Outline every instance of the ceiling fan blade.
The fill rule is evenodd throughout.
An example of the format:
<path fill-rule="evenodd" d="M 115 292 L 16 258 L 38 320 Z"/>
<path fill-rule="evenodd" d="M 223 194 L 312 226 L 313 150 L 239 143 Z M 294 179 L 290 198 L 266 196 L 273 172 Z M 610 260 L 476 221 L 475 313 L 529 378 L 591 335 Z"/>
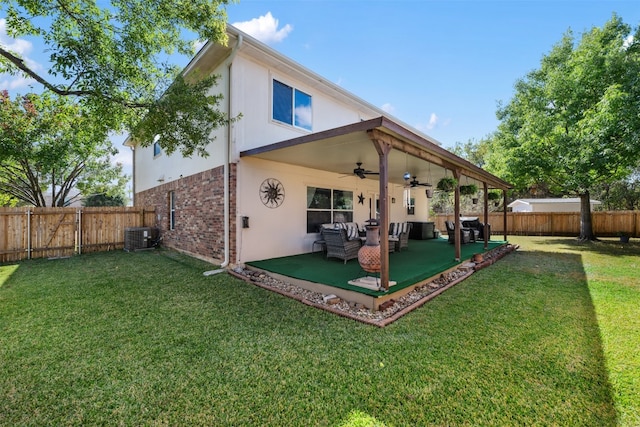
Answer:
<path fill-rule="evenodd" d="M 363 168 L 362 167 L 362 162 L 357 162 L 356 164 L 357 166 L 353 171 L 354 174 L 362 179 L 364 179 L 366 174 L 367 175 L 379 175 L 379 172 L 370 171 Z"/>
<path fill-rule="evenodd" d="M 413 188 L 420 186 L 430 187 L 433 185 L 429 183 L 421 183 L 417 180 L 417 176 L 413 176 L 413 180 L 407 182 L 410 185 L 412 189 Z"/>

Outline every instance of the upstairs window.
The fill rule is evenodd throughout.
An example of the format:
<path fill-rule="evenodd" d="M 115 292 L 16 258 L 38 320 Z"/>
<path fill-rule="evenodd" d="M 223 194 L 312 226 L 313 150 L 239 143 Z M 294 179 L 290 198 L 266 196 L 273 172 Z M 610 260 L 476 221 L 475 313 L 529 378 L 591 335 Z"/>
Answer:
<path fill-rule="evenodd" d="M 310 131 L 312 130 L 312 101 L 311 96 L 299 90 L 273 79 L 273 95 L 272 116 L 273 120 Z"/>
<path fill-rule="evenodd" d="M 154 158 L 160 155 L 162 151 L 162 149 L 159 143 L 160 137 L 160 135 L 156 135 L 154 138 L 153 143 L 153 154 Z"/>

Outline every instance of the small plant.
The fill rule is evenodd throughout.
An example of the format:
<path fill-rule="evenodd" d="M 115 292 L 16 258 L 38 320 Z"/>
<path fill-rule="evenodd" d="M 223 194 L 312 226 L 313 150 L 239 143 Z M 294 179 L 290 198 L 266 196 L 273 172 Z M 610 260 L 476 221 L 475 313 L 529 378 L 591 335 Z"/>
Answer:
<path fill-rule="evenodd" d="M 443 177 L 437 184 L 437 189 L 442 191 L 449 192 L 454 191 L 456 186 L 458 184 L 456 179 L 452 177 Z"/>
<path fill-rule="evenodd" d="M 460 186 L 460 194 L 463 195 L 473 195 L 477 193 L 478 189 L 477 185 L 473 184 L 468 184 L 470 185 L 464 185 Z"/>
<path fill-rule="evenodd" d="M 488 199 L 491 200 L 499 200 L 501 197 L 500 193 L 495 191 L 489 191 L 487 195 Z"/>

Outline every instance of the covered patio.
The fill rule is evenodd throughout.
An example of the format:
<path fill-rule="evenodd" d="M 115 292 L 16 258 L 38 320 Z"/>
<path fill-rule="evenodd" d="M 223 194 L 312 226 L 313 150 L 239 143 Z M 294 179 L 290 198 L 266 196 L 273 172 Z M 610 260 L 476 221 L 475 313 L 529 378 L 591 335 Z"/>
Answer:
<path fill-rule="evenodd" d="M 506 190 L 512 188 L 510 184 L 446 150 L 436 141 L 417 133 L 407 126 L 384 116 L 347 125 L 319 132 L 241 152 L 240 157 L 254 158 L 344 175 L 353 170 L 354 179 L 378 180 L 378 188 L 376 213 L 370 212 L 371 217 L 377 216 L 380 226 L 379 235 L 384 236 L 389 234 L 390 214 L 391 198 L 389 192 L 390 184 L 400 186 L 413 184 L 405 177 L 409 176 L 422 185 L 435 188 L 440 178 L 453 177 L 457 182 L 454 191 L 454 218 L 461 217 L 460 199 L 460 185 L 475 184 L 483 193 L 483 216 L 479 217 L 481 222 L 488 223 L 488 189 L 501 189 L 506 206 Z M 489 249 L 491 245 L 486 236 L 484 241 L 470 245 L 462 245 L 460 234 L 456 231 L 454 245 L 443 243 L 439 248 L 444 254 L 447 261 L 440 270 L 456 267 L 463 259 L 468 258 L 476 252 Z M 380 239 L 380 269 L 379 278 L 382 289 L 387 292 L 392 282 L 403 283 L 414 279 L 410 277 L 399 279 L 392 278 L 403 269 L 392 266 L 391 258 L 403 259 L 404 254 L 389 254 L 389 239 Z M 283 265 L 291 258 L 295 258 L 296 262 L 305 260 L 310 254 L 303 254 L 292 257 L 283 257 Z M 276 265 L 274 260 L 263 261 L 262 268 L 266 265 Z M 360 268 L 357 262 L 353 261 L 354 269 Z M 506 231 L 506 211 L 503 219 Z M 460 227 L 456 220 L 455 228 Z M 249 264 L 259 265 L 255 261 Z M 506 234 L 502 240 L 507 241 Z M 327 277 L 324 283 L 331 279 Z"/>
<path fill-rule="evenodd" d="M 388 289 L 372 289 L 348 283 L 365 275 L 356 258 L 345 263 L 339 260 L 327 257 L 320 252 L 261 260 L 247 263 L 248 268 L 263 271 L 269 275 L 309 290 L 322 293 L 326 295 L 333 294 L 345 300 L 361 304 L 368 308 L 376 310 L 387 301 L 398 298 L 454 269 L 461 267 L 461 263 L 453 258 L 452 247 L 445 236 L 437 239 L 423 240 L 410 240 L 408 249 L 390 254 L 389 259 L 390 281 L 396 283 Z M 461 252 L 464 261 L 470 261 L 475 254 L 486 254 L 506 245 L 506 241 L 490 239 L 485 250 L 485 245 L 482 241 L 462 245 Z M 470 270 L 476 265 L 469 265 Z"/>

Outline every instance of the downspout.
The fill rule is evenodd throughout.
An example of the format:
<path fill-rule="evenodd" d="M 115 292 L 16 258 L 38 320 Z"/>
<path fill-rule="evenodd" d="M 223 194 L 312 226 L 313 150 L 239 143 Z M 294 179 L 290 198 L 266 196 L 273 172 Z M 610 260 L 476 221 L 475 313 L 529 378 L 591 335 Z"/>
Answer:
<path fill-rule="evenodd" d="M 230 122 L 227 129 L 227 140 L 224 149 L 224 179 L 224 259 L 219 268 L 225 268 L 229 265 L 230 259 L 230 198 L 229 172 L 230 156 L 230 151 L 232 136 L 232 127 Z M 239 49 L 243 42 L 243 36 L 239 33 L 237 42 L 227 60 L 228 68 L 228 90 L 227 105 L 229 118 L 231 117 L 232 109 L 232 67 L 233 61 Z"/>

